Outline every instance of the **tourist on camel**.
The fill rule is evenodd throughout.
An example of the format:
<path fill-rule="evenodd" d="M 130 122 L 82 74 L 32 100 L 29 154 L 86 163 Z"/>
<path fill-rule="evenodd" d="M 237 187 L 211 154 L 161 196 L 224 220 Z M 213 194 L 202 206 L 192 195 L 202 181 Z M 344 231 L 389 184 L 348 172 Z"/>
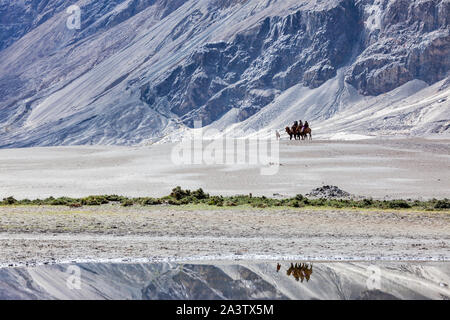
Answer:
<path fill-rule="evenodd" d="M 300 133 L 304 132 L 303 131 L 303 124 L 302 120 L 299 120 L 299 123 Z"/>

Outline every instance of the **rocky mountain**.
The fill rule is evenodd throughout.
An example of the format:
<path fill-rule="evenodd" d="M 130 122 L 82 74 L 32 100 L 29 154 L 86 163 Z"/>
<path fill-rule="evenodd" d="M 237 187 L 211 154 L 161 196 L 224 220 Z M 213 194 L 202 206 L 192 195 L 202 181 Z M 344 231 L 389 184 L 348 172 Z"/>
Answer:
<path fill-rule="evenodd" d="M 193 127 L 195 120 L 201 120 L 203 125 L 223 130 L 238 126 L 242 129 L 262 130 L 281 129 L 294 119 L 306 118 L 320 128 L 319 132 L 330 137 L 340 130 L 360 135 L 441 133 L 450 133 L 450 103 L 448 82 L 450 69 L 450 0 L 208 0 L 82 0 L 78 1 L 58 0 L 0 0 L 0 147 L 21 147 L 41 145 L 100 144 L 135 144 L 166 140 Z M 66 26 L 71 14 L 65 10 L 74 4 L 79 6 L 81 13 L 81 29 L 71 29 Z M 353 121 L 345 121 L 356 112 L 362 114 L 356 127 Z M 380 115 L 368 122 L 364 110 L 374 115 L 375 109 Z"/>

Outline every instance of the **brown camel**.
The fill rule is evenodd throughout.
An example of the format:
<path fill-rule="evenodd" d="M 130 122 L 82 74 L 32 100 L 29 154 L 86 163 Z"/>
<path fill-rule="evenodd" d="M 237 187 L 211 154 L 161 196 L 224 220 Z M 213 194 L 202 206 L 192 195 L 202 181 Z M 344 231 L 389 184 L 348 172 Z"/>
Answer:
<path fill-rule="evenodd" d="M 290 140 L 292 140 L 293 136 L 296 140 L 295 131 L 294 133 L 290 127 L 286 127 L 285 129 L 287 134 L 290 136 Z"/>
<path fill-rule="evenodd" d="M 309 282 L 311 275 L 313 272 L 313 268 L 312 263 L 309 269 L 307 265 L 304 271 L 306 280 L 308 281 L 306 282 Z"/>
<path fill-rule="evenodd" d="M 289 135 L 291 141 L 293 137 L 296 140 L 303 140 L 308 138 L 308 134 L 309 136 L 309 140 L 312 140 L 312 132 L 311 128 L 304 128 L 303 126 L 303 132 L 301 127 L 295 127 L 289 128 L 291 127 L 286 127 L 285 130 L 288 135 Z"/>
<path fill-rule="evenodd" d="M 303 282 L 305 278 L 306 279 L 308 283 L 313 272 L 313 267 L 311 263 L 311 265 L 303 263 L 299 265 L 300 264 L 295 264 L 291 263 L 290 268 L 286 271 L 287 276 L 291 276 L 291 275 L 296 279 L 294 280 Z M 279 271 L 278 266 L 282 267 L 278 263 L 277 268 L 277 272 Z"/>
<path fill-rule="evenodd" d="M 296 140 L 304 140 L 308 138 L 308 134 L 309 136 L 309 140 L 312 140 L 312 132 L 311 128 L 304 128 L 304 126 L 302 131 L 302 127 L 297 127 L 293 128 L 287 127 L 285 129 L 286 133 L 290 136 L 290 140 L 292 140 L 293 137 Z"/>
<path fill-rule="evenodd" d="M 300 135 L 302 139 L 303 140 L 307 139 L 308 134 L 309 136 L 309 140 L 312 140 L 312 132 L 311 128 L 307 127 L 309 128 L 304 128 L 302 132 L 300 132 Z"/>
<path fill-rule="evenodd" d="M 309 140 L 312 140 L 312 132 L 311 128 L 307 127 L 297 127 L 296 131 L 295 132 L 296 140 L 298 136 L 298 139 L 305 140 L 308 136 L 309 134 Z"/>

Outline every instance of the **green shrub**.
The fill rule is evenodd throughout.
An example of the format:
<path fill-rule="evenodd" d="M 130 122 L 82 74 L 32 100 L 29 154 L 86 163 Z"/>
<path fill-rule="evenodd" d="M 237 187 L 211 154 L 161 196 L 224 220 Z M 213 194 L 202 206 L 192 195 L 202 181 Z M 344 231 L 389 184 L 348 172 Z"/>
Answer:
<path fill-rule="evenodd" d="M 64 198 L 57 198 L 59 199 L 55 199 L 50 202 L 50 205 L 57 206 L 63 206 L 67 205 L 71 203 L 68 199 Z"/>
<path fill-rule="evenodd" d="M 209 198 L 209 194 L 207 194 L 202 190 L 204 189 L 200 188 L 199 189 L 192 192 L 192 196 L 197 199 L 200 200 L 208 199 Z"/>
<path fill-rule="evenodd" d="M 321 199 L 313 199 L 308 201 L 308 203 L 312 206 L 325 206 L 327 204 L 327 200 L 323 198 L 319 198 Z"/>
<path fill-rule="evenodd" d="M 141 200 L 141 204 L 144 205 L 150 206 L 153 205 L 158 205 L 162 204 L 162 200 L 161 199 L 149 198 L 145 198 Z"/>
<path fill-rule="evenodd" d="M 49 197 L 43 200 L 43 203 L 46 204 L 50 204 L 55 200 L 57 200 L 52 196 Z"/>
<path fill-rule="evenodd" d="M 107 195 L 102 197 L 107 201 L 112 202 L 121 202 L 125 200 L 126 200 L 126 198 L 121 196 L 115 195 Z"/>
<path fill-rule="evenodd" d="M 190 190 L 184 190 L 179 186 L 177 186 L 177 187 L 173 189 L 170 195 L 170 197 L 174 198 L 177 200 L 178 200 L 182 199 L 188 196 L 190 196 L 191 193 Z"/>
<path fill-rule="evenodd" d="M 297 208 L 301 207 L 301 205 L 299 201 L 298 200 L 295 200 L 291 202 L 290 205 L 292 207 Z M 295 198 L 297 199 L 297 197 Z"/>
<path fill-rule="evenodd" d="M 388 207 L 392 209 L 407 208 L 411 208 L 411 205 L 407 202 L 404 200 L 393 200 L 388 202 Z"/>
<path fill-rule="evenodd" d="M 168 202 L 168 204 L 172 205 L 176 205 L 178 206 L 182 204 L 179 200 L 173 199 L 169 199 Z"/>
<path fill-rule="evenodd" d="M 123 207 L 129 207 L 134 205 L 134 201 L 130 199 L 129 199 L 122 201 L 121 204 Z"/>
<path fill-rule="evenodd" d="M 434 208 L 437 209 L 450 209 L 450 203 L 449 199 L 445 198 L 444 200 L 439 200 L 435 203 Z"/>
<path fill-rule="evenodd" d="M 32 199 L 31 204 L 34 205 L 40 206 L 45 204 L 43 200 L 37 199 L 33 200 Z"/>
<path fill-rule="evenodd" d="M 96 206 L 109 203 L 108 199 L 104 196 L 91 196 L 81 199 L 82 206 L 83 205 L 92 206 Z"/>
<path fill-rule="evenodd" d="M 329 200 L 327 201 L 326 202 L 326 206 L 337 208 L 351 207 L 350 203 L 349 202 L 345 202 L 340 200 Z"/>
<path fill-rule="evenodd" d="M 208 205 L 215 206 L 223 206 L 224 201 L 222 197 L 214 196 L 209 198 Z"/>
<path fill-rule="evenodd" d="M 130 206 L 136 204 L 147 206 L 156 205 L 167 203 L 173 205 L 200 204 L 205 204 L 213 206 L 234 206 L 249 205 L 255 208 L 262 208 L 278 206 L 285 206 L 297 208 L 307 206 L 307 205 L 321 207 L 346 208 L 350 207 L 361 208 L 398 209 L 421 208 L 425 210 L 437 210 L 450 209 L 450 203 L 449 199 L 438 200 L 434 199 L 428 201 L 408 200 L 391 200 L 393 201 L 366 199 L 359 200 L 339 199 L 310 199 L 300 194 L 288 199 L 274 199 L 263 196 L 259 197 L 254 197 L 251 193 L 248 195 L 238 195 L 229 197 L 215 196 L 211 196 L 203 191 L 201 188 L 194 191 L 184 190 L 178 186 L 172 190 L 170 195 L 160 198 L 154 198 L 148 197 L 131 199 L 116 195 L 104 195 L 90 196 L 85 198 L 79 199 L 64 197 L 57 198 L 51 197 L 44 199 L 29 200 L 27 199 L 18 201 L 12 197 L 5 198 L 0 204 L 5 205 L 46 205 L 79 207 L 85 205 L 90 206 L 106 204 L 110 202 L 119 202 L 124 206 Z"/>
<path fill-rule="evenodd" d="M 17 202 L 21 205 L 32 205 L 33 203 L 34 202 L 28 199 L 24 199 Z"/>
<path fill-rule="evenodd" d="M 12 205 L 17 204 L 18 201 L 13 197 L 11 195 L 10 197 L 4 198 L 2 204 L 5 205 Z"/>
<path fill-rule="evenodd" d="M 194 203 L 194 199 L 196 202 L 197 200 L 191 196 L 187 196 L 189 197 L 185 197 L 179 200 L 179 203 L 182 205 L 186 205 Z"/>

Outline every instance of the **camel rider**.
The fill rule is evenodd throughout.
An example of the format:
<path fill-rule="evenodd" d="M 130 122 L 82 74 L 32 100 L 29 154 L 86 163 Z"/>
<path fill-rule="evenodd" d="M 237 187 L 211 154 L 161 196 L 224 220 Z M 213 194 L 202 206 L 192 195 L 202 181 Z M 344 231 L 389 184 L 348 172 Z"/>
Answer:
<path fill-rule="evenodd" d="M 295 120 L 293 127 L 292 128 L 295 133 L 295 129 L 296 130 L 298 126 L 298 122 L 296 121 Z"/>
<path fill-rule="evenodd" d="M 309 128 L 309 125 L 307 121 L 305 121 L 304 128 L 305 129 Z"/>
<path fill-rule="evenodd" d="M 299 122 L 300 133 L 304 132 L 303 131 L 303 123 L 301 119 Z"/>

